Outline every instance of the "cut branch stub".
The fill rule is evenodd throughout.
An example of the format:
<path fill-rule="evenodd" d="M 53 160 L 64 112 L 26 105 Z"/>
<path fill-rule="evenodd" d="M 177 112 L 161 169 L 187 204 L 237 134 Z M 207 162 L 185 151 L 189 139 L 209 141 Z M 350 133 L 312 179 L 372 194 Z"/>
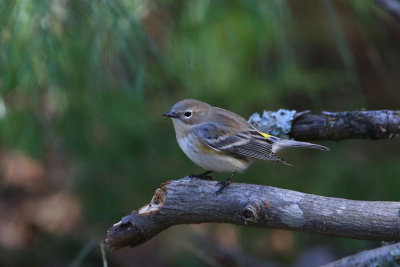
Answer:
<path fill-rule="evenodd" d="M 158 216 L 151 216 L 159 213 L 164 204 L 167 193 L 165 185 L 169 183 L 165 183 L 162 187 L 157 189 L 150 203 L 144 206 L 137 211 L 132 211 L 130 215 L 123 217 L 120 222 L 113 225 L 114 226 L 107 231 L 107 238 L 105 241 L 106 245 L 111 249 L 116 249 L 128 246 L 136 246 L 150 239 L 155 235 L 169 227 L 167 224 L 157 221 Z M 151 223 L 148 223 L 150 219 Z"/>
<path fill-rule="evenodd" d="M 266 186 L 246 184 L 233 183 L 220 194 L 216 195 L 217 182 L 185 178 L 164 184 L 161 189 L 157 189 L 151 202 L 145 206 L 125 217 L 119 222 L 109 229 L 106 242 L 110 249 L 115 249 L 127 246 L 136 246 L 148 240 L 172 225 L 212 222 L 227 223 L 303 231 L 327 235 L 347 237 L 361 239 L 394 241 L 400 239 L 400 202 L 366 201 L 357 201 L 319 196 Z"/>

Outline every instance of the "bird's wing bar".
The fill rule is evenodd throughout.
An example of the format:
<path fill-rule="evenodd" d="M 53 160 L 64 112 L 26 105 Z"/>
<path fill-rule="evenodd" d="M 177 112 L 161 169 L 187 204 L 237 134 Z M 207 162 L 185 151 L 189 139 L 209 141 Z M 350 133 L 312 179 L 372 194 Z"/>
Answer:
<path fill-rule="evenodd" d="M 192 128 L 192 132 L 200 138 L 204 144 L 217 151 L 226 150 L 233 146 L 239 145 L 248 142 L 245 135 L 241 134 L 233 135 L 227 135 L 226 131 L 222 130 L 222 126 L 215 123 L 204 123 Z"/>
<path fill-rule="evenodd" d="M 225 151 L 257 159 L 277 161 L 288 164 L 287 162 L 279 158 L 276 154 L 272 152 L 272 142 L 255 130 L 251 130 L 237 133 L 232 135 L 223 130 L 223 126 L 216 123 L 202 123 L 195 127 L 191 130 L 202 140 L 204 144 L 217 151 Z"/>

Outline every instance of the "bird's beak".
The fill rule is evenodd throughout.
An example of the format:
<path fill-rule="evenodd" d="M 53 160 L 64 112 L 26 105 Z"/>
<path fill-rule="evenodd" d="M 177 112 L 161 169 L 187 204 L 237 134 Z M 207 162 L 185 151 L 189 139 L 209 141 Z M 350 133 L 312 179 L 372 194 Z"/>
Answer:
<path fill-rule="evenodd" d="M 173 112 L 169 112 L 162 114 L 162 116 L 172 118 L 177 118 L 178 117 L 177 113 Z"/>

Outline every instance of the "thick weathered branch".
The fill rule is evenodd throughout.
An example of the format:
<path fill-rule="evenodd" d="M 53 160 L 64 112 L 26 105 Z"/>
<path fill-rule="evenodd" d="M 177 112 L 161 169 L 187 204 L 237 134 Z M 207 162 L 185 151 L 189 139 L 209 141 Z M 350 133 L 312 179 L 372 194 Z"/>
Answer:
<path fill-rule="evenodd" d="M 321 114 L 314 114 L 306 113 L 293 120 L 291 130 L 289 135 L 296 140 L 340 140 L 352 138 L 373 139 L 395 138 L 400 136 L 400 111 L 380 110 L 375 111 L 360 111 L 338 112 L 324 112 Z"/>
<path fill-rule="evenodd" d="M 323 266 L 324 267 L 348 267 L 371 266 L 400 266 L 400 243 L 396 243 L 394 244 L 388 245 L 374 249 L 361 252 L 354 255 L 349 256 Z"/>
<path fill-rule="evenodd" d="M 109 248 L 115 249 L 127 246 L 136 246 L 148 240 L 170 226 L 181 224 L 186 224 L 214 222 L 262 227 L 297 230 L 327 235 L 346 237 L 359 239 L 395 241 L 400 240 L 400 202 L 368 201 L 360 201 L 320 196 L 266 186 L 234 183 L 227 187 L 223 193 L 216 195 L 217 182 L 185 178 L 164 184 L 161 189 L 157 189 L 151 203 L 133 212 L 109 229 L 106 242 Z"/>

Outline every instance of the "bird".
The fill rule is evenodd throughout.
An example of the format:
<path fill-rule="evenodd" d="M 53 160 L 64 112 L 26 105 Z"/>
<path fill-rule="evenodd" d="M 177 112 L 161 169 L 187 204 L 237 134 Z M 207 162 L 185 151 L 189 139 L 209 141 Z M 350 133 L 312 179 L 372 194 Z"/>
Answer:
<path fill-rule="evenodd" d="M 330 150 L 326 147 L 321 145 L 280 138 L 261 131 L 252 125 L 242 117 L 230 111 L 220 108 L 212 106 L 204 102 L 193 99 L 185 99 L 176 103 L 169 112 L 162 114 L 164 116 L 172 119 L 177 141 L 180 147 L 189 159 L 202 168 L 207 171 L 197 175 L 189 175 L 193 178 L 213 180 L 209 174 L 213 172 L 228 172 L 232 174 L 224 181 L 217 183 L 220 187 L 215 193 L 220 194 L 231 182 L 236 173 L 245 171 L 256 159 L 274 161 L 288 165 L 292 164 L 281 158 L 275 153 L 284 148 L 291 147 L 299 147 L 312 148 L 322 150 Z"/>

